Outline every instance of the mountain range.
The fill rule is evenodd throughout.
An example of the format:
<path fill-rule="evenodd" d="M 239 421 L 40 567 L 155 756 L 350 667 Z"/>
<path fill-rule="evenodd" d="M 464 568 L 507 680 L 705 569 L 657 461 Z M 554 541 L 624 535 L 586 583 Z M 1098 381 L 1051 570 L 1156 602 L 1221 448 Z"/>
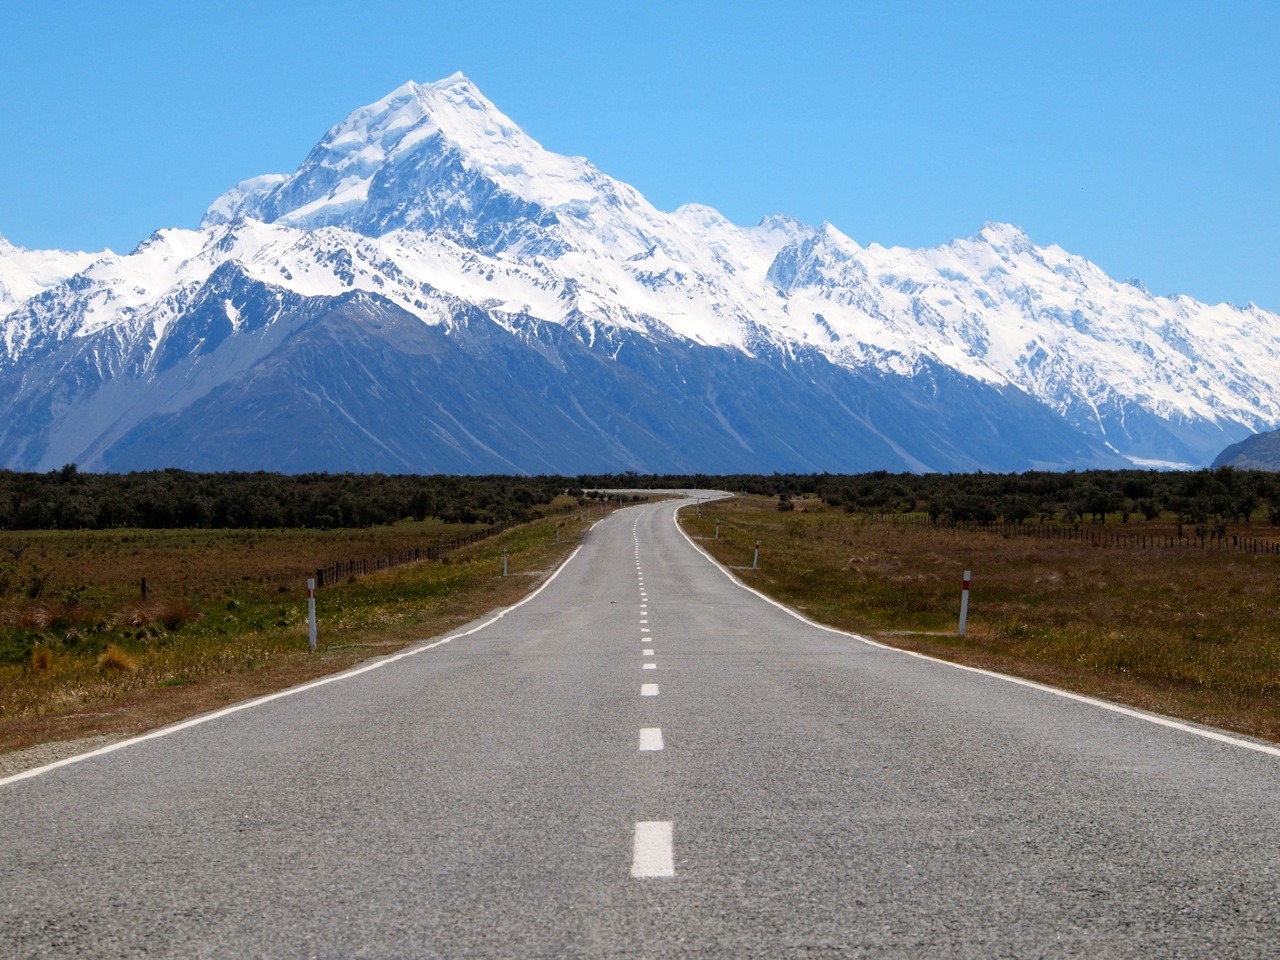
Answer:
<path fill-rule="evenodd" d="M 862 246 L 833 227 L 776 215 L 746 228 L 694 203 L 667 214 L 583 159 L 547 152 L 459 74 L 433 84 L 406 84 L 330 129 L 294 172 L 247 179 L 211 203 L 198 229 L 162 228 L 126 255 L 22 250 L 0 239 L 0 466 L 15 469 L 145 469 L 426 472 L 1003 470 L 1206 465 L 1227 445 L 1280 424 L 1280 317 L 1254 306 L 1208 305 L 1184 296 L 1154 296 L 1136 281 L 1117 282 L 1087 260 L 999 223 L 931 250 Z"/>
<path fill-rule="evenodd" d="M 1273 471 L 1280 471 L 1280 429 L 1253 435 L 1224 449 L 1211 464 L 1212 468 L 1227 467 Z"/>

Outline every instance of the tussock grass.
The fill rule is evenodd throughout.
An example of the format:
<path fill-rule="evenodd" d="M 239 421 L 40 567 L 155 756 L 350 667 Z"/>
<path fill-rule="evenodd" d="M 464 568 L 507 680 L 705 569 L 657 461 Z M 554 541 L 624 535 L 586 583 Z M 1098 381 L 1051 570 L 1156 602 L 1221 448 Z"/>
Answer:
<path fill-rule="evenodd" d="M 821 621 L 934 655 L 1017 674 L 1158 711 L 1280 741 L 1280 629 L 1274 601 L 1280 558 L 1221 550 L 1103 548 L 1076 541 L 1049 541 L 919 525 L 894 525 L 829 509 L 817 501 L 798 501 L 795 512 L 778 513 L 775 499 L 745 498 L 703 507 L 701 519 L 682 512 L 682 523 L 725 563 L 749 568 L 755 539 L 762 540 L 761 570 L 739 572 L 752 585 Z M 973 570 L 968 637 L 956 638 L 962 573 Z M 721 541 L 710 540 L 717 517 L 721 520 Z M 1158 524 L 1142 524 L 1143 532 L 1164 533 Z"/>
<path fill-rule="evenodd" d="M 96 660 L 97 668 L 101 671 L 119 671 L 133 674 L 138 668 L 138 662 L 136 658 L 115 644 L 109 644 Z"/>

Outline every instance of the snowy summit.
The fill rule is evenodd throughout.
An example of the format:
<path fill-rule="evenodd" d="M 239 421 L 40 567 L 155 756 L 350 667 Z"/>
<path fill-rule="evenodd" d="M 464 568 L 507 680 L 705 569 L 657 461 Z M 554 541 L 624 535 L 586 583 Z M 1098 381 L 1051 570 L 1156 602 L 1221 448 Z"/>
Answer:
<path fill-rule="evenodd" d="M 1040 247 L 1014 225 L 986 223 L 971 237 L 926 250 L 861 246 L 829 223 L 814 227 L 780 215 L 746 228 L 697 203 L 665 213 L 585 160 L 549 153 L 486 99 L 469 79 L 459 74 L 433 84 L 408 83 L 330 128 L 294 172 L 246 179 L 213 202 L 198 230 L 163 229 L 126 256 L 19 251 L 0 240 L 0 373 L 7 405 L 0 446 L 5 466 L 45 469 L 70 461 L 97 468 L 152 464 L 319 469 L 990 469 L 1208 463 L 1224 445 L 1280 423 L 1280 317 L 1258 309 L 1159 297 L 1055 246 Z M 320 453 L 279 441 L 290 432 L 263 410 L 263 390 L 283 409 L 333 420 L 333 442 Z M 492 387 L 513 394 L 504 412 L 477 390 L 496 365 L 508 371 Z M 214 453 L 202 435 L 214 422 L 231 449 Z M 369 406 L 359 390 L 385 393 L 389 407 Z"/>

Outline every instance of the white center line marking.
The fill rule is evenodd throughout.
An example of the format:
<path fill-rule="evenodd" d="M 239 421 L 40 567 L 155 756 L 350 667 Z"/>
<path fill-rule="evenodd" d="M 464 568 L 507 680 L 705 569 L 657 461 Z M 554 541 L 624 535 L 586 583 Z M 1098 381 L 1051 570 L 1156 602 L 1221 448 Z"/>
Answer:
<path fill-rule="evenodd" d="M 641 619 L 640 622 L 642 624 L 647 624 L 649 621 L 646 619 Z"/>
<path fill-rule="evenodd" d="M 659 685 L 655 683 L 647 683 L 641 685 L 641 696 L 650 697 L 655 697 L 659 695 Z"/>
<path fill-rule="evenodd" d="M 650 633 L 650 628 L 644 627 L 640 627 L 641 633 Z"/>
<path fill-rule="evenodd" d="M 657 668 L 655 663 L 650 662 L 642 664 L 642 669 L 649 670 Z"/>
<path fill-rule="evenodd" d="M 639 735 L 639 751 L 660 751 L 664 750 L 664 742 L 662 732 L 660 728 L 641 728 Z"/>
<path fill-rule="evenodd" d="M 634 878 L 667 877 L 674 876 L 673 843 L 673 823 L 669 821 L 642 821 L 635 824 L 633 855 L 631 874 Z"/>
<path fill-rule="evenodd" d="M 646 657 L 650 657 L 654 656 L 654 651 L 651 649 L 646 649 L 642 651 L 642 655 Z"/>

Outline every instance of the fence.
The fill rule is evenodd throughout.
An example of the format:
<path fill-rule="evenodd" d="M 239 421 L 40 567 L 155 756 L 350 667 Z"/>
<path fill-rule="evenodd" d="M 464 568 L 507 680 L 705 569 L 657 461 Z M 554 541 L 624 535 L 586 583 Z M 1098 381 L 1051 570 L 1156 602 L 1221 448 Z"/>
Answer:
<path fill-rule="evenodd" d="M 336 584 L 349 577 L 378 572 L 411 563 L 440 560 L 446 553 L 480 542 L 519 525 L 519 521 L 511 520 L 457 537 L 449 541 L 425 547 L 418 547 L 379 557 L 337 561 L 325 567 L 316 568 L 316 587 Z M 609 500 L 585 508 L 569 505 L 553 510 L 545 510 L 541 516 L 562 515 L 580 511 L 588 511 L 595 506 L 602 510 L 607 506 L 613 509 L 620 501 Z"/>
<path fill-rule="evenodd" d="M 317 587 L 335 584 L 348 577 L 377 572 L 410 563 L 439 559 L 446 553 L 485 540 L 516 525 L 516 521 L 506 521 L 499 524 L 461 536 L 447 542 L 426 547 L 417 547 L 380 557 L 338 561 L 316 570 Z"/>
<path fill-rule="evenodd" d="M 877 518 L 883 523 L 920 525 L 1038 539 L 1077 542 L 1100 547 L 1122 547 L 1134 549 L 1177 549 L 1230 550 L 1246 553 L 1280 556 L 1280 541 L 1235 534 L 1213 533 L 1184 536 L 1119 533 L 1076 525 L 961 521 L 942 518 L 933 519 L 916 515 L 880 514 Z"/>

